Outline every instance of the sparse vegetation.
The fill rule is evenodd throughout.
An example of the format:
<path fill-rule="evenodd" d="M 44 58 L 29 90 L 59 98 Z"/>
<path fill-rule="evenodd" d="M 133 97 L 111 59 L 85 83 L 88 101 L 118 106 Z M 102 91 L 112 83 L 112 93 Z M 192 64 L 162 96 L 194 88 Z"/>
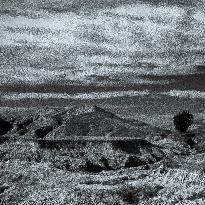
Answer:
<path fill-rule="evenodd" d="M 137 127 L 133 132 L 133 138 L 123 138 L 119 135 L 113 138 L 109 135 L 106 139 L 96 134 L 94 136 L 66 136 L 65 131 L 66 121 L 62 121 L 63 126 L 49 121 L 56 112 L 42 114 L 42 118 L 36 118 L 27 126 L 20 126 L 20 130 L 15 127 L 3 137 L 8 137 L 9 140 L 2 141 L 0 145 L 0 173 L 2 177 L 0 179 L 0 204 L 58 204 L 62 205 L 69 204 L 102 204 L 119 204 L 123 205 L 134 204 L 146 205 L 150 204 L 154 205 L 161 204 L 205 204 L 204 193 L 205 193 L 204 184 L 205 179 L 204 170 L 204 152 L 194 152 L 189 155 L 183 153 L 190 151 L 191 146 L 184 147 L 183 143 L 175 138 L 175 132 L 167 133 L 162 136 L 160 134 L 163 130 L 158 129 L 159 135 L 153 134 L 156 127 L 152 127 L 152 135 L 145 133 L 140 135 L 143 139 L 136 138 L 134 134 L 139 128 L 142 129 L 139 123 L 134 123 L 128 120 L 124 121 L 119 117 L 117 119 L 120 123 L 113 118 L 100 113 L 105 111 L 98 109 L 98 120 L 101 121 L 105 118 L 109 118 L 109 124 L 116 122 L 116 129 L 126 125 L 127 130 Z M 187 130 L 193 121 L 193 116 L 188 112 L 183 112 L 175 116 L 175 122 L 180 132 Z M 52 139 L 48 136 L 42 139 L 31 138 L 32 134 L 43 127 L 43 126 L 54 125 L 49 134 L 55 133 L 56 138 Z M 85 114 L 79 113 L 76 121 L 81 120 L 81 116 L 84 116 L 84 121 L 88 122 L 96 116 L 96 110 Z M 26 134 L 19 136 L 19 131 L 27 129 Z M 192 138 L 192 133 L 188 132 L 183 135 Z M 70 115 L 65 114 L 65 118 L 68 119 Z M 103 130 L 107 127 L 100 124 Z M 9 137 L 14 135 L 14 139 Z M 62 127 L 59 131 L 58 126 Z M 107 133 L 105 132 L 95 132 L 98 133 Z M 61 141 L 61 135 L 64 135 Z M 150 128 L 147 123 L 146 127 Z"/>
<path fill-rule="evenodd" d="M 183 133 L 185 133 L 187 131 L 188 127 L 192 125 L 193 121 L 193 115 L 188 111 L 184 111 L 174 116 L 173 121 L 174 119 L 174 123 L 176 130 L 177 130 Z"/>

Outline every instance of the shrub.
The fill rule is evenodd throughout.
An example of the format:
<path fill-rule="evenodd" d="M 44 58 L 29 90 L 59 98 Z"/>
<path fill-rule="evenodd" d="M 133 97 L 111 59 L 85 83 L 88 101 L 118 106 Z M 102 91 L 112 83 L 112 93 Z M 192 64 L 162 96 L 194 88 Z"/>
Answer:
<path fill-rule="evenodd" d="M 174 123 L 176 130 L 177 130 L 183 133 L 185 133 L 190 125 L 193 123 L 193 116 L 190 112 L 189 114 L 189 111 L 184 111 L 174 116 L 173 121 L 174 119 Z"/>
<path fill-rule="evenodd" d="M 10 122 L 5 120 L 2 118 L 0 118 L 0 135 L 4 135 L 5 134 L 9 131 L 12 130 L 13 126 Z"/>

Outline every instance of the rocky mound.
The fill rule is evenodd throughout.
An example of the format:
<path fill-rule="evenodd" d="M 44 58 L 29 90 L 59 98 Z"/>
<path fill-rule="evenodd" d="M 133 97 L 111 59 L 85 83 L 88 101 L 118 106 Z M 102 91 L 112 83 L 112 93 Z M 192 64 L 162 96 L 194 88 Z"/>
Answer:
<path fill-rule="evenodd" d="M 66 110 L 59 112 L 55 110 L 45 113 L 37 111 L 31 114 L 20 116 L 11 116 L 12 120 L 6 120 L 0 117 L 0 135 L 4 135 L 10 133 L 19 136 L 24 136 L 28 138 L 35 138 L 40 139 L 44 138 L 49 139 L 67 139 L 71 137 L 80 136 L 93 136 L 113 138 L 114 137 L 125 137 L 142 138 L 146 135 L 151 134 L 153 135 L 159 133 L 166 132 L 166 131 L 149 125 L 145 123 L 141 122 L 137 120 L 132 120 L 121 118 L 111 112 L 107 111 L 100 107 L 94 106 L 95 107 L 84 109 L 79 108 L 75 109 Z"/>
<path fill-rule="evenodd" d="M 46 137 L 48 139 L 59 139 L 78 136 L 94 136 L 111 138 L 116 137 L 126 137 L 141 138 L 148 134 L 153 134 L 165 131 L 136 120 L 130 120 L 118 117 L 118 116 L 95 105 L 93 108 L 86 110 L 81 111 L 74 115 L 72 114 L 67 117 L 64 125 L 59 128 L 55 130 Z M 64 135 L 61 134 L 64 133 Z"/>

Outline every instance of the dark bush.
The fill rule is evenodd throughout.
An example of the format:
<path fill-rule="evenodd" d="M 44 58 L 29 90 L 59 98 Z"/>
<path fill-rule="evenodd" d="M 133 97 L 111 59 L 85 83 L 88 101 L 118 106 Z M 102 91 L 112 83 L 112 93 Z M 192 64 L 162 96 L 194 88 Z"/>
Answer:
<path fill-rule="evenodd" d="M 193 121 L 193 116 L 190 112 L 189 114 L 189 111 L 183 111 L 183 112 L 178 114 L 174 116 L 173 121 L 174 119 L 174 123 L 176 130 L 177 130 L 183 133 L 185 133 L 190 125 L 192 125 Z"/>
<path fill-rule="evenodd" d="M 196 144 L 196 143 L 193 139 L 195 136 L 195 134 L 191 133 L 186 133 L 187 143 L 190 147 L 192 150 Z"/>
<path fill-rule="evenodd" d="M 1 194 L 6 190 L 10 188 L 8 185 L 0 185 L 0 194 Z"/>
<path fill-rule="evenodd" d="M 5 134 L 9 131 L 12 130 L 13 126 L 10 122 L 5 120 L 1 118 L 0 119 L 0 135 L 4 135 Z"/>
<path fill-rule="evenodd" d="M 83 166 L 84 171 L 88 172 L 97 173 L 103 171 L 103 167 L 99 166 L 101 165 L 93 164 L 92 162 L 88 161 L 86 161 L 86 163 L 84 167 Z"/>
<path fill-rule="evenodd" d="M 113 169 L 109 164 L 108 159 L 107 159 L 104 157 L 103 156 L 100 160 L 103 164 L 106 170 L 113 170 Z"/>

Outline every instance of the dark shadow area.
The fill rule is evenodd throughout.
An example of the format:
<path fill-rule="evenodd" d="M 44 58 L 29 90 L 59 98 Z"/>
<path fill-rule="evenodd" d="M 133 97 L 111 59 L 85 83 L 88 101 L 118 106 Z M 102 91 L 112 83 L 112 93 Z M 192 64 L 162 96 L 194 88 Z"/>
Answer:
<path fill-rule="evenodd" d="M 4 135 L 5 134 L 9 131 L 12 130 L 13 126 L 12 123 L 5 120 L 1 118 L 0 119 L 0 135 Z"/>
<path fill-rule="evenodd" d="M 119 149 L 126 152 L 126 153 L 133 154 L 140 154 L 140 148 L 144 148 L 147 149 L 145 148 L 151 149 L 153 147 L 159 147 L 155 145 L 154 145 L 151 143 L 145 140 L 141 139 L 135 139 L 131 140 L 117 140 L 112 142 L 113 146 L 117 149 Z"/>
<path fill-rule="evenodd" d="M 38 138 L 44 138 L 47 134 L 53 130 L 53 126 L 45 126 L 40 128 L 36 130 L 35 129 L 35 134 L 37 137 Z"/>
<path fill-rule="evenodd" d="M 138 157 L 134 156 L 130 156 L 127 160 L 125 164 L 125 168 L 136 167 L 143 165 L 146 165 L 147 163 L 147 162 L 140 160 Z"/>
<path fill-rule="evenodd" d="M 98 173 L 99 172 L 103 171 L 104 168 L 101 166 L 93 163 L 89 161 L 86 161 L 85 167 L 84 165 L 82 169 L 82 170 L 86 172 Z"/>
<path fill-rule="evenodd" d="M 0 136 L 0 144 L 2 144 L 9 140 L 9 138 L 4 136 Z"/>

